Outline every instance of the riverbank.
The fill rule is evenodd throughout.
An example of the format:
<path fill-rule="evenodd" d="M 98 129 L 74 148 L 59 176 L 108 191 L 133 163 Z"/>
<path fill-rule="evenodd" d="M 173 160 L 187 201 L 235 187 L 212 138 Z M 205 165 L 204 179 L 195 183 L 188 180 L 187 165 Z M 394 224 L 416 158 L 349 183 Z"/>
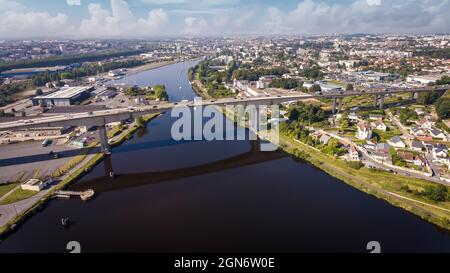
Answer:
<path fill-rule="evenodd" d="M 296 140 L 284 135 L 280 135 L 280 148 L 295 157 L 308 162 L 332 176 L 359 190 L 386 201 L 392 205 L 402 208 L 418 216 L 427 221 L 446 229 L 450 230 L 450 206 L 449 202 L 439 203 L 430 201 L 423 198 L 419 198 L 402 190 L 406 186 L 410 189 L 422 189 L 433 184 L 424 180 L 398 175 L 379 170 L 373 170 L 365 168 L 357 169 L 352 168 L 345 162 L 334 157 L 329 156 L 316 149 Z"/>
<path fill-rule="evenodd" d="M 40 197 L 38 193 L 34 195 L 37 199 L 37 202 L 30 207 L 19 213 L 18 213 L 5 224 L 0 227 L 0 238 L 4 237 L 15 230 L 16 228 L 34 214 L 45 208 L 48 201 L 50 201 L 55 191 L 62 190 L 74 183 L 87 174 L 106 157 L 102 152 L 84 157 L 82 162 L 73 167 L 69 173 L 62 178 L 60 182 L 50 189 L 48 190 Z M 123 131 L 117 136 L 112 138 L 111 146 L 116 147 L 120 145 L 125 141 L 133 136 L 142 127 L 135 124 L 135 122 L 130 126 L 132 127 Z M 143 116 L 143 123 L 146 125 L 151 121 L 161 115 L 160 113 Z M 8 216 L 0 214 L 0 217 L 6 217 Z"/>

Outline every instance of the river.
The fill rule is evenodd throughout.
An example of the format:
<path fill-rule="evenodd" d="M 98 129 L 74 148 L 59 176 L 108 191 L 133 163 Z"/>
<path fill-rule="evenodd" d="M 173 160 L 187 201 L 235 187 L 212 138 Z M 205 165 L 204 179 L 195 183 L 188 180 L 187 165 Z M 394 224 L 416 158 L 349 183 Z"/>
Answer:
<path fill-rule="evenodd" d="M 71 187 L 76 190 L 94 188 L 97 193 L 96 198 L 86 203 L 76 200 L 52 200 L 45 209 L 30 218 L 15 232 L 0 243 L 0 252 L 67 252 L 66 245 L 68 241 L 79 241 L 84 252 L 332 252 L 366 252 L 366 244 L 370 241 L 379 241 L 383 252 L 450 252 L 450 233 L 443 230 L 405 211 L 357 190 L 306 163 L 294 159 L 281 152 L 267 153 L 258 152 L 258 143 L 245 141 L 214 141 L 176 142 L 172 140 L 170 132 L 174 119 L 167 113 L 150 122 L 147 129 L 136 133 L 135 137 L 113 150 L 112 156 Z M 131 84 L 146 85 L 165 84 L 172 101 L 192 99 L 194 94 L 187 79 L 187 70 L 195 62 L 184 62 L 125 77 L 122 81 Z M 73 224 L 67 230 L 61 226 L 60 220 L 63 216 L 70 217 Z M 111 168 L 119 175 L 115 180 L 104 176 Z"/>

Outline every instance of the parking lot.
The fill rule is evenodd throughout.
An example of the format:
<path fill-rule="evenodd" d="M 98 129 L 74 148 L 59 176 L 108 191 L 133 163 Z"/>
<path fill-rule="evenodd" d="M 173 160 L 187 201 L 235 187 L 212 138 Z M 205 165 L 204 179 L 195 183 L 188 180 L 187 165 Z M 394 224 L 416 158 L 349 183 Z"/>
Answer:
<path fill-rule="evenodd" d="M 43 177 L 51 175 L 54 171 L 63 166 L 75 157 L 81 153 L 84 148 L 66 145 L 64 139 L 59 139 L 51 142 L 48 146 L 44 147 L 42 145 L 42 141 L 32 141 L 6 145 L 0 145 L 0 184 L 2 183 L 15 181 L 22 176 L 22 180 L 36 176 Z M 96 132 L 89 132 L 79 138 L 87 137 L 87 144 L 97 140 Z"/>

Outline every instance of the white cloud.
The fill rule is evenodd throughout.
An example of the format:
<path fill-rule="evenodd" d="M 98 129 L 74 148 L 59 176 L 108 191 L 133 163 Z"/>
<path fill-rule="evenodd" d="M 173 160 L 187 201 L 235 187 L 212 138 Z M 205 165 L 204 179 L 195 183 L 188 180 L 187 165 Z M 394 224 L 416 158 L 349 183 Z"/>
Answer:
<path fill-rule="evenodd" d="M 5 38 L 41 37 L 46 36 L 64 36 L 68 33 L 72 32 L 74 28 L 68 23 L 68 15 L 61 13 L 57 13 L 56 15 L 52 15 L 47 12 L 41 12 L 29 11 L 20 3 L 14 1 L 4 0 L 0 0 L 0 37 Z"/>
<path fill-rule="evenodd" d="M 380 6 L 382 4 L 382 0 L 366 0 L 367 4 L 370 6 Z"/>
<path fill-rule="evenodd" d="M 344 2 L 331 3 L 325 0 L 300 0 L 295 8 L 289 11 L 283 9 L 281 4 L 276 7 L 266 7 L 262 4 L 250 4 L 244 1 L 234 0 L 139 0 L 154 5 L 174 5 L 170 8 L 154 8 L 141 18 L 136 17 L 125 0 L 110 0 L 111 9 L 96 3 L 86 5 L 89 15 L 84 18 L 72 17 L 62 13 L 30 10 L 22 1 L 0 0 L 0 38 L 59 36 L 95 37 L 145 37 L 187 34 L 194 35 L 265 34 L 312 34 L 335 33 L 408 33 L 449 32 L 450 20 L 450 0 L 352 0 L 352 2 Z M 83 0 L 65 0 L 70 5 L 78 5 Z M 137 4 L 133 2 L 133 7 L 146 7 Z"/>
<path fill-rule="evenodd" d="M 448 32 L 450 23 L 450 6 L 448 0 L 443 1 L 439 0 L 392 0 L 383 2 L 380 0 L 357 0 L 350 4 L 331 4 L 309 0 L 304 0 L 298 4 L 297 8 L 285 16 L 284 24 L 284 29 L 291 33 L 356 33 L 360 32 L 371 33 L 390 33 L 403 32 L 410 33 L 433 32 Z"/>
<path fill-rule="evenodd" d="M 73 5 L 80 6 L 81 4 L 81 0 L 66 0 L 66 3 L 71 6 L 75 6 Z"/>
<path fill-rule="evenodd" d="M 199 35 L 206 34 L 208 31 L 208 22 L 203 18 L 190 17 L 186 17 L 184 21 L 185 25 L 184 34 L 193 35 Z"/>
<path fill-rule="evenodd" d="M 181 4 L 187 4 L 193 6 L 215 6 L 228 5 L 232 5 L 237 3 L 241 1 L 239 0 L 141 0 L 142 4 L 143 3 L 154 5 L 160 5 Z"/>
<path fill-rule="evenodd" d="M 268 15 L 265 25 L 265 33 L 268 34 L 280 33 L 283 22 L 283 15 L 281 11 L 278 8 L 274 7 L 270 7 L 267 9 Z"/>
<path fill-rule="evenodd" d="M 103 37 L 118 36 L 151 36 L 164 34 L 164 30 L 163 27 L 168 23 L 168 14 L 162 9 L 154 9 L 149 12 L 147 18 L 136 19 L 125 1 L 121 0 L 111 0 L 111 12 L 102 8 L 100 4 L 91 3 L 88 7 L 90 18 L 82 20 L 79 30 L 79 34 L 82 36 L 99 36 Z"/>

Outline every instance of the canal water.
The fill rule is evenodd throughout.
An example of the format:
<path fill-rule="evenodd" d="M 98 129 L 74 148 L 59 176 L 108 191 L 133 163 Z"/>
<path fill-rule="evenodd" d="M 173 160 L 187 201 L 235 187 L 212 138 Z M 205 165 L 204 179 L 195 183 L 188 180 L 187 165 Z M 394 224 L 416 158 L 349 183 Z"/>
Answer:
<path fill-rule="evenodd" d="M 94 188 L 97 193 L 96 198 L 86 203 L 76 200 L 52 200 L 46 208 L 29 219 L 15 232 L 0 243 L 0 252 L 67 252 L 66 245 L 69 241 L 79 241 L 84 252 L 324 252 L 367 252 L 366 246 L 369 241 L 379 241 L 383 252 L 450 252 L 450 233 L 443 230 L 401 209 L 363 193 L 326 174 L 307 163 L 296 160 L 281 152 L 265 153 L 258 152 L 258 143 L 245 141 L 215 141 L 177 142 L 172 140 L 170 132 L 174 119 L 167 113 L 148 124 L 148 129 L 137 132 L 133 139 L 114 149 L 112 156 L 70 188 L 76 190 Z M 176 101 L 193 98 L 194 94 L 187 79 L 187 71 L 195 62 L 185 62 L 129 76 L 120 81 L 130 84 L 145 85 L 165 84 L 171 100 Z M 60 224 L 61 217 L 69 217 L 72 222 L 71 228 L 65 229 Z M 119 176 L 115 179 L 109 179 L 106 174 L 113 169 Z"/>

